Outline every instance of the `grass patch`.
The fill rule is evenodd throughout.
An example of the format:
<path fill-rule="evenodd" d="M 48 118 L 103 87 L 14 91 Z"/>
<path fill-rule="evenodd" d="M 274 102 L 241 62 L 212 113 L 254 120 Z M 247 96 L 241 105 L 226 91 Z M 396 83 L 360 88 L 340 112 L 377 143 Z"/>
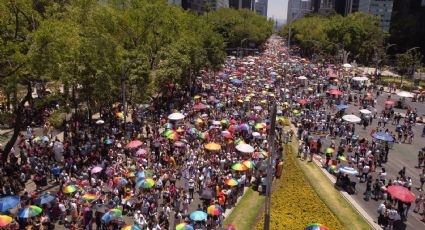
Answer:
<path fill-rule="evenodd" d="M 297 164 L 304 174 L 310 184 L 313 188 L 316 193 L 320 198 L 344 226 L 347 229 L 372 229 L 368 222 L 362 217 L 352 205 L 347 202 L 345 198 L 341 195 L 339 191 L 334 188 L 334 186 L 322 172 L 320 168 L 312 162 L 307 162 L 297 159 Z M 293 141 L 291 146 L 293 150 L 297 149 L 297 142 Z"/>
<path fill-rule="evenodd" d="M 399 87 L 401 82 L 401 78 L 399 77 L 382 76 L 378 79 L 380 79 L 382 85 L 386 86 L 390 84 L 394 83 Z M 403 77 L 403 81 L 402 79 L 403 85 L 403 89 L 406 90 L 410 91 L 411 90 L 416 89 L 416 87 L 413 80 L 406 77 Z M 425 81 L 420 80 L 419 83 L 420 86 L 425 87 Z"/>
<path fill-rule="evenodd" d="M 250 188 L 249 187 L 237 205 L 226 219 L 224 224 L 234 224 L 236 227 L 236 229 L 241 229 L 248 230 L 252 228 L 255 224 L 257 217 L 264 202 L 264 196 L 259 195 L 259 193 L 255 191 Z"/>

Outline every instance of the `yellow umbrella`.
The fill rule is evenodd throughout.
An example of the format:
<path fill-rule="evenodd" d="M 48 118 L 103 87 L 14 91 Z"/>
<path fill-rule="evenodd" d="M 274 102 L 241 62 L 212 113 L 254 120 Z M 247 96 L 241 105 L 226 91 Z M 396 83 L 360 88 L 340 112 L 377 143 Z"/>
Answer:
<path fill-rule="evenodd" d="M 195 97 L 194 95 L 194 99 L 200 99 L 202 97 L 200 95 L 196 95 Z"/>
<path fill-rule="evenodd" d="M 209 150 L 210 151 L 219 151 L 221 149 L 221 145 L 213 142 L 211 142 L 205 145 L 205 149 Z"/>

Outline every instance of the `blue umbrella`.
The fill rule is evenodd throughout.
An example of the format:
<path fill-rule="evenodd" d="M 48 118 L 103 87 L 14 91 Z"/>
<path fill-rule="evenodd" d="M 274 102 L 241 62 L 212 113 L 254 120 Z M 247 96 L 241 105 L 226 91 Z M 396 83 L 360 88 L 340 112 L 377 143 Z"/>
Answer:
<path fill-rule="evenodd" d="M 55 167 L 51 169 L 51 173 L 54 175 L 56 175 L 60 174 L 61 170 L 59 167 Z"/>
<path fill-rule="evenodd" d="M 200 221 L 207 220 L 208 214 L 202 211 L 195 211 L 190 214 L 190 219 L 196 221 Z"/>
<path fill-rule="evenodd" d="M 350 106 L 347 105 L 341 104 L 340 104 L 335 107 L 339 110 L 346 109 Z"/>
<path fill-rule="evenodd" d="M 15 196 L 8 196 L 0 198 L 0 212 L 4 212 L 8 211 L 8 210 L 16 207 L 20 202 L 20 201 L 19 197 Z"/>
<path fill-rule="evenodd" d="M 238 79 L 235 79 L 231 80 L 231 83 L 236 84 L 241 84 L 242 82 L 242 81 Z"/>
<path fill-rule="evenodd" d="M 41 205 L 49 203 L 55 200 L 56 198 L 55 196 L 48 194 L 44 194 L 40 196 L 36 199 L 35 199 L 34 203 L 37 205 Z"/>
<path fill-rule="evenodd" d="M 393 142 L 394 140 L 394 138 L 390 134 L 383 132 L 375 132 L 372 136 L 373 138 L 384 141 L 389 142 Z"/>

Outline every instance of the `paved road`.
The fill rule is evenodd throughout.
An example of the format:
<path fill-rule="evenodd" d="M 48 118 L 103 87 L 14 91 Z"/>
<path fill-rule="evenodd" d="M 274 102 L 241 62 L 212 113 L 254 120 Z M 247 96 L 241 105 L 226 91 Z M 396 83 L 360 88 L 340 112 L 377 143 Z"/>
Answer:
<path fill-rule="evenodd" d="M 416 168 L 418 152 L 420 148 L 425 147 L 425 138 L 421 137 L 423 126 L 422 124 L 417 123 L 413 129 L 415 136 L 412 144 L 395 143 L 389 154 L 389 161 L 383 165 L 387 171 L 387 179 L 395 179 L 398 175 L 398 173 L 403 166 L 406 166 L 406 177 L 411 176 L 413 184 L 412 190 L 417 196 L 420 192 L 416 188 L 419 184 L 419 176 L 421 169 Z M 357 194 L 352 196 L 373 218 L 374 216 L 376 221 L 378 216 L 377 209 L 378 206 L 383 200 L 377 201 L 373 200 L 365 201 L 363 194 L 366 189 L 366 183 L 360 183 L 358 178 L 353 177 L 352 180 L 357 182 Z M 421 221 L 421 216 L 413 212 L 414 205 L 413 203 L 409 212 L 407 221 L 401 226 L 397 226 L 397 230 L 412 230 L 425 229 L 425 223 Z M 356 134 L 360 136 L 360 139 L 364 137 L 370 139 L 371 130 L 377 127 L 377 119 L 374 119 L 373 123 L 365 130 L 359 125 L 356 126 Z M 389 94 L 392 100 L 397 100 L 399 99 L 398 95 L 385 93 L 378 97 L 376 109 L 378 110 L 378 114 L 384 107 L 384 102 Z M 407 103 L 413 108 L 417 108 L 419 117 L 425 114 L 425 104 L 422 102 L 411 102 L 411 100 L 407 98 Z M 358 105 L 351 104 L 349 108 L 347 109 L 346 114 L 354 114 L 360 116 Z M 386 126 L 391 131 L 395 131 L 395 126 L 390 123 Z M 395 109 L 395 113 L 405 113 L 405 110 Z M 380 169 L 379 167 L 374 174 L 373 172 L 373 178 L 375 179 Z M 323 143 L 325 147 L 330 143 L 329 139 Z"/>

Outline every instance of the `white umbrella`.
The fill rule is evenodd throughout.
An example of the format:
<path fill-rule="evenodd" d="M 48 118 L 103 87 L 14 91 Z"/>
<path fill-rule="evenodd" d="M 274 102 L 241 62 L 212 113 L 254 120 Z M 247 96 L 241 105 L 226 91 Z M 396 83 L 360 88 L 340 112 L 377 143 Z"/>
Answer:
<path fill-rule="evenodd" d="M 307 80 L 307 77 L 303 76 L 299 76 L 298 79 L 301 80 Z"/>
<path fill-rule="evenodd" d="M 98 120 L 97 119 L 96 124 L 100 124 L 98 125 L 103 124 L 104 124 L 104 121 L 102 120 Z"/>
<path fill-rule="evenodd" d="M 212 122 L 212 124 L 217 126 L 221 125 L 221 122 L 220 121 L 216 121 L 216 120 Z"/>
<path fill-rule="evenodd" d="M 360 118 L 355 115 L 345 115 L 341 118 L 344 120 L 351 123 L 357 123 L 361 121 L 361 118 Z"/>
<path fill-rule="evenodd" d="M 353 77 L 352 80 L 357 81 L 368 81 L 369 79 L 369 78 L 362 76 L 364 77 Z"/>
<path fill-rule="evenodd" d="M 181 120 L 185 118 L 185 116 L 181 113 L 173 113 L 169 115 L 168 118 L 170 120 Z"/>
<path fill-rule="evenodd" d="M 357 175 L 358 173 L 359 172 L 355 169 L 351 167 L 346 167 L 348 166 L 340 168 L 339 169 L 338 171 L 341 173 L 344 173 L 350 175 Z"/>
<path fill-rule="evenodd" d="M 351 64 L 347 63 L 346 63 L 342 65 L 344 68 L 350 68 L 353 66 Z"/>
<path fill-rule="evenodd" d="M 253 153 L 255 150 L 254 149 L 251 145 L 247 144 L 240 144 L 236 146 L 236 149 L 241 152 L 244 153 Z"/>
<path fill-rule="evenodd" d="M 254 137 L 260 137 L 261 135 L 261 134 L 257 132 L 253 132 L 252 135 Z"/>
<path fill-rule="evenodd" d="M 411 93 L 406 91 L 399 91 L 401 92 L 397 92 L 396 94 L 401 97 L 406 97 L 411 98 L 415 96 Z"/>
<path fill-rule="evenodd" d="M 365 114 L 371 114 L 372 112 L 366 109 L 362 109 L 358 111 L 360 111 L 360 113 Z"/>

